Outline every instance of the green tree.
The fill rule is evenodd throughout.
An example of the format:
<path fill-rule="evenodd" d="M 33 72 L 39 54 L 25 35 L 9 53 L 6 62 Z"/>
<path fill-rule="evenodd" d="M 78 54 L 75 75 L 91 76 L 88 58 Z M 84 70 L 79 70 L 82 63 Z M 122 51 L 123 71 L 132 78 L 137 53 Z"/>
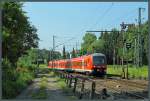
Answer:
<path fill-rule="evenodd" d="M 72 54 L 72 58 L 75 58 L 76 56 L 75 49 L 73 47 Z"/>
<path fill-rule="evenodd" d="M 15 2 L 1 2 L 0 7 L 2 7 L 2 32 L 2 59 L 3 57 L 2 62 L 2 81 L 3 79 L 2 86 L 2 98 L 13 98 L 25 87 L 30 83 L 33 78 L 34 70 L 36 66 L 33 64 L 32 63 L 37 56 L 37 53 L 33 54 L 34 52 L 34 50 L 30 51 L 26 51 L 29 50 L 35 47 L 35 48 L 38 47 L 38 41 L 39 39 L 36 32 L 37 32 L 37 29 L 32 25 L 30 23 L 26 14 L 22 9 L 23 3 Z"/>
<path fill-rule="evenodd" d="M 94 50 L 94 52 L 100 53 L 104 53 L 104 48 L 103 50 L 104 44 L 104 40 L 103 39 L 99 39 L 95 41 L 94 41 L 89 48 L 91 52 L 93 50 Z M 93 48 L 94 48 L 95 49 L 93 49 Z"/>
<path fill-rule="evenodd" d="M 70 59 L 70 53 L 68 52 L 66 52 L 66 59 Z"/>
<path fill-rule="evenodd" d="M 89 48 L 91 44 L 95 41 L 96 41 L 97 38 L 96 35 L 95 35 L 91 33 L 86 33 L 84 37 L 83 38 L 83 43 L 81 45 L 82 50 L 85 51 L 90 51 L 90 49 Z"/>
<path fill-rule="evenodd" d="M 22 9 L 23 4 L 22 3 L 12 2 L 3 2 L 2 5 L 2 23 L 3 23 L 2 28 L 2 54 L 3 54 L 2 58 L 8 58 L 14 66 L 20 56 L 23 54 L 25 54 L 26 50 L 30 49 L 32 47 L 38 47 L 38 41 L 39 39 L 36 33 L 36 29 L 33 25 L 32 26 L 28 20 L 28 17 L 24 14 L 26 14 Z"/>
<path fill-rule="evenodd" d="M 63 46 L 63 59 L 66 59 L 66 55 L 65 46 Z"/>

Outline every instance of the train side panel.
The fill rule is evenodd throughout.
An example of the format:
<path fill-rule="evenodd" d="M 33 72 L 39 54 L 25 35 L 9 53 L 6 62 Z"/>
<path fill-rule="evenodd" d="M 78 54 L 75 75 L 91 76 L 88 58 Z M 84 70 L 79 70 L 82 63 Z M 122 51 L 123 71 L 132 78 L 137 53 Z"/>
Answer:
<path fill-rule="evenodd" d="M 83 72 L 84 68 L 83 70 L 82 62 L 82 58 L 80 56 L 79 58 L 75 58 L 71 59 L 72 68 L 74 71 Z"/>
<path fill-rule="evenodd" d="M 92 59 L 90 55 L 86 56 L 84 56 L 84 71 L 87 72 L 92 72 L 93 68 L 92 63 Z"/>

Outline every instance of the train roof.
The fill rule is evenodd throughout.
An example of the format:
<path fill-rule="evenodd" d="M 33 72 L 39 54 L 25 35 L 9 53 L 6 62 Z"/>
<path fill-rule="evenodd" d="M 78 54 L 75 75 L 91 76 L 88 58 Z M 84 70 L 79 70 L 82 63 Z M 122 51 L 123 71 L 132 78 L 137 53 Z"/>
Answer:
<path fill-rule="evenodd" d="M 83 57 L 86 56 L 91 56 L 89 55 L 94 56 L 106 56 L 104 54 L 100 53 L 92 53 L 94 54 L 89 54 L 83 55 Z M 82 57 L 82 56 L 81 55 L 81 57 Z"/>
<path fill-rule="evenodd" d="M 90 55 L 94 56 L 106 56 L 104 54 L 100 53 L 94 53 Z"/>
<path fill-rule="evenodd" d="M 91 54 L 85 55 L 78 57 L 74 58 L 70 58 L 75 61 L 78 60 L 82 60 L 84 56 L 106 56 L 104 54 L 100 53 L 95 53 Z M 57 61 L 70 61 L 70 59 L 62 59 L 60 60 L 54 60 Z M 50 60 L 50 62 L 51 62 L 51 61 Z"/>

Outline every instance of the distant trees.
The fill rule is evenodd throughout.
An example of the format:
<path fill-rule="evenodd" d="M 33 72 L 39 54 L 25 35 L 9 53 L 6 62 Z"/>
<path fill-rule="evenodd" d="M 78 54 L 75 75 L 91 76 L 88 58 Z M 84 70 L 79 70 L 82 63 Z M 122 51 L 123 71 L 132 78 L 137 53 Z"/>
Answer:
<path fill-rule="evenodd" d="M 118 30 L 114 28 L 113 30 L 112 28 L 112 32 L 108 33 L 109 32 L 105 31 L 102 33 L 101 34 L 98 39 L 97 39 L 95 35 L 91 33 L 85 33 L 85 36 L 83 38 L 83 42 L 81 46 L 80 53 L 80 54 L 85 55 L 83 54 L 97 52 L 104 53 L 106 55 L 108 62 L 108 64 L 111 64 L 115 61 L 115 63 L 119 64 L 119 62 L 123 56 L 122 52 L 123 44 L 125 45 L 125 43 L 131 43 L 131 48 L 127 51 L 126 47 L 125 50 L 124 59 L 127 60 L 135 61 L 136 57 L 137 58 L 135 54 L 136 52 L 136 50 L 135 50 L 137 46 L 135 47 L 135 40 L 137 41 L 138 26 L 134 26 L 136 27 L 129 27 L 125 33 L 124 32 L 125 40 L 123 40 L 123 34 L 118 32 Z M 145 22 L 145 23 L 141 25 L 141 44 L 142 56 L 143 64 L 148 64 L 148 22 Z M 115 59 L 113 61 L 113 56 Z"/>
<path fill-rule="evenodd" d="M 76 56 L 75 49 L 73 47 L 72 54 L 72 58 L 75 58 Z"/>
<path fill-rule="evenodd" d="M 65 46 L 63 46 L 63 57 L 62 55 L 63 59 L 66 59 L 66 55 Z"/>
<path fill-rule="evenodd" d="M 97 38 L 94 34 L 90 33 L 86 33 L 84 37 L 83 38 L 83 43 L 81 45 L 82 49 L 81 49 L 84 54 L 88 52 L 86 51 L 92 52 L 92 47 L 88 47 L 95 41 L 96 41 Z"/>

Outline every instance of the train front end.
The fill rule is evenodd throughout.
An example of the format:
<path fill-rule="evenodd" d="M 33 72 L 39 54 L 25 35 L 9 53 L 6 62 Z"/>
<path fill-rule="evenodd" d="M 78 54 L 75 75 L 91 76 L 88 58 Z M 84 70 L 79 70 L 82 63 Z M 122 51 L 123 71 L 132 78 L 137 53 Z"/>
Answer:
<path fill-rule="evenodd" d="M 96 53 L 92 55 L 92 58 L 93 62 L 92 60 L 93 69 L 93 73 L 91 74 L 98 76 L 102 76 L 106 75 L 107 65 L 106 60 L 106 56 L 104 54 L 98 53 Z"/>

